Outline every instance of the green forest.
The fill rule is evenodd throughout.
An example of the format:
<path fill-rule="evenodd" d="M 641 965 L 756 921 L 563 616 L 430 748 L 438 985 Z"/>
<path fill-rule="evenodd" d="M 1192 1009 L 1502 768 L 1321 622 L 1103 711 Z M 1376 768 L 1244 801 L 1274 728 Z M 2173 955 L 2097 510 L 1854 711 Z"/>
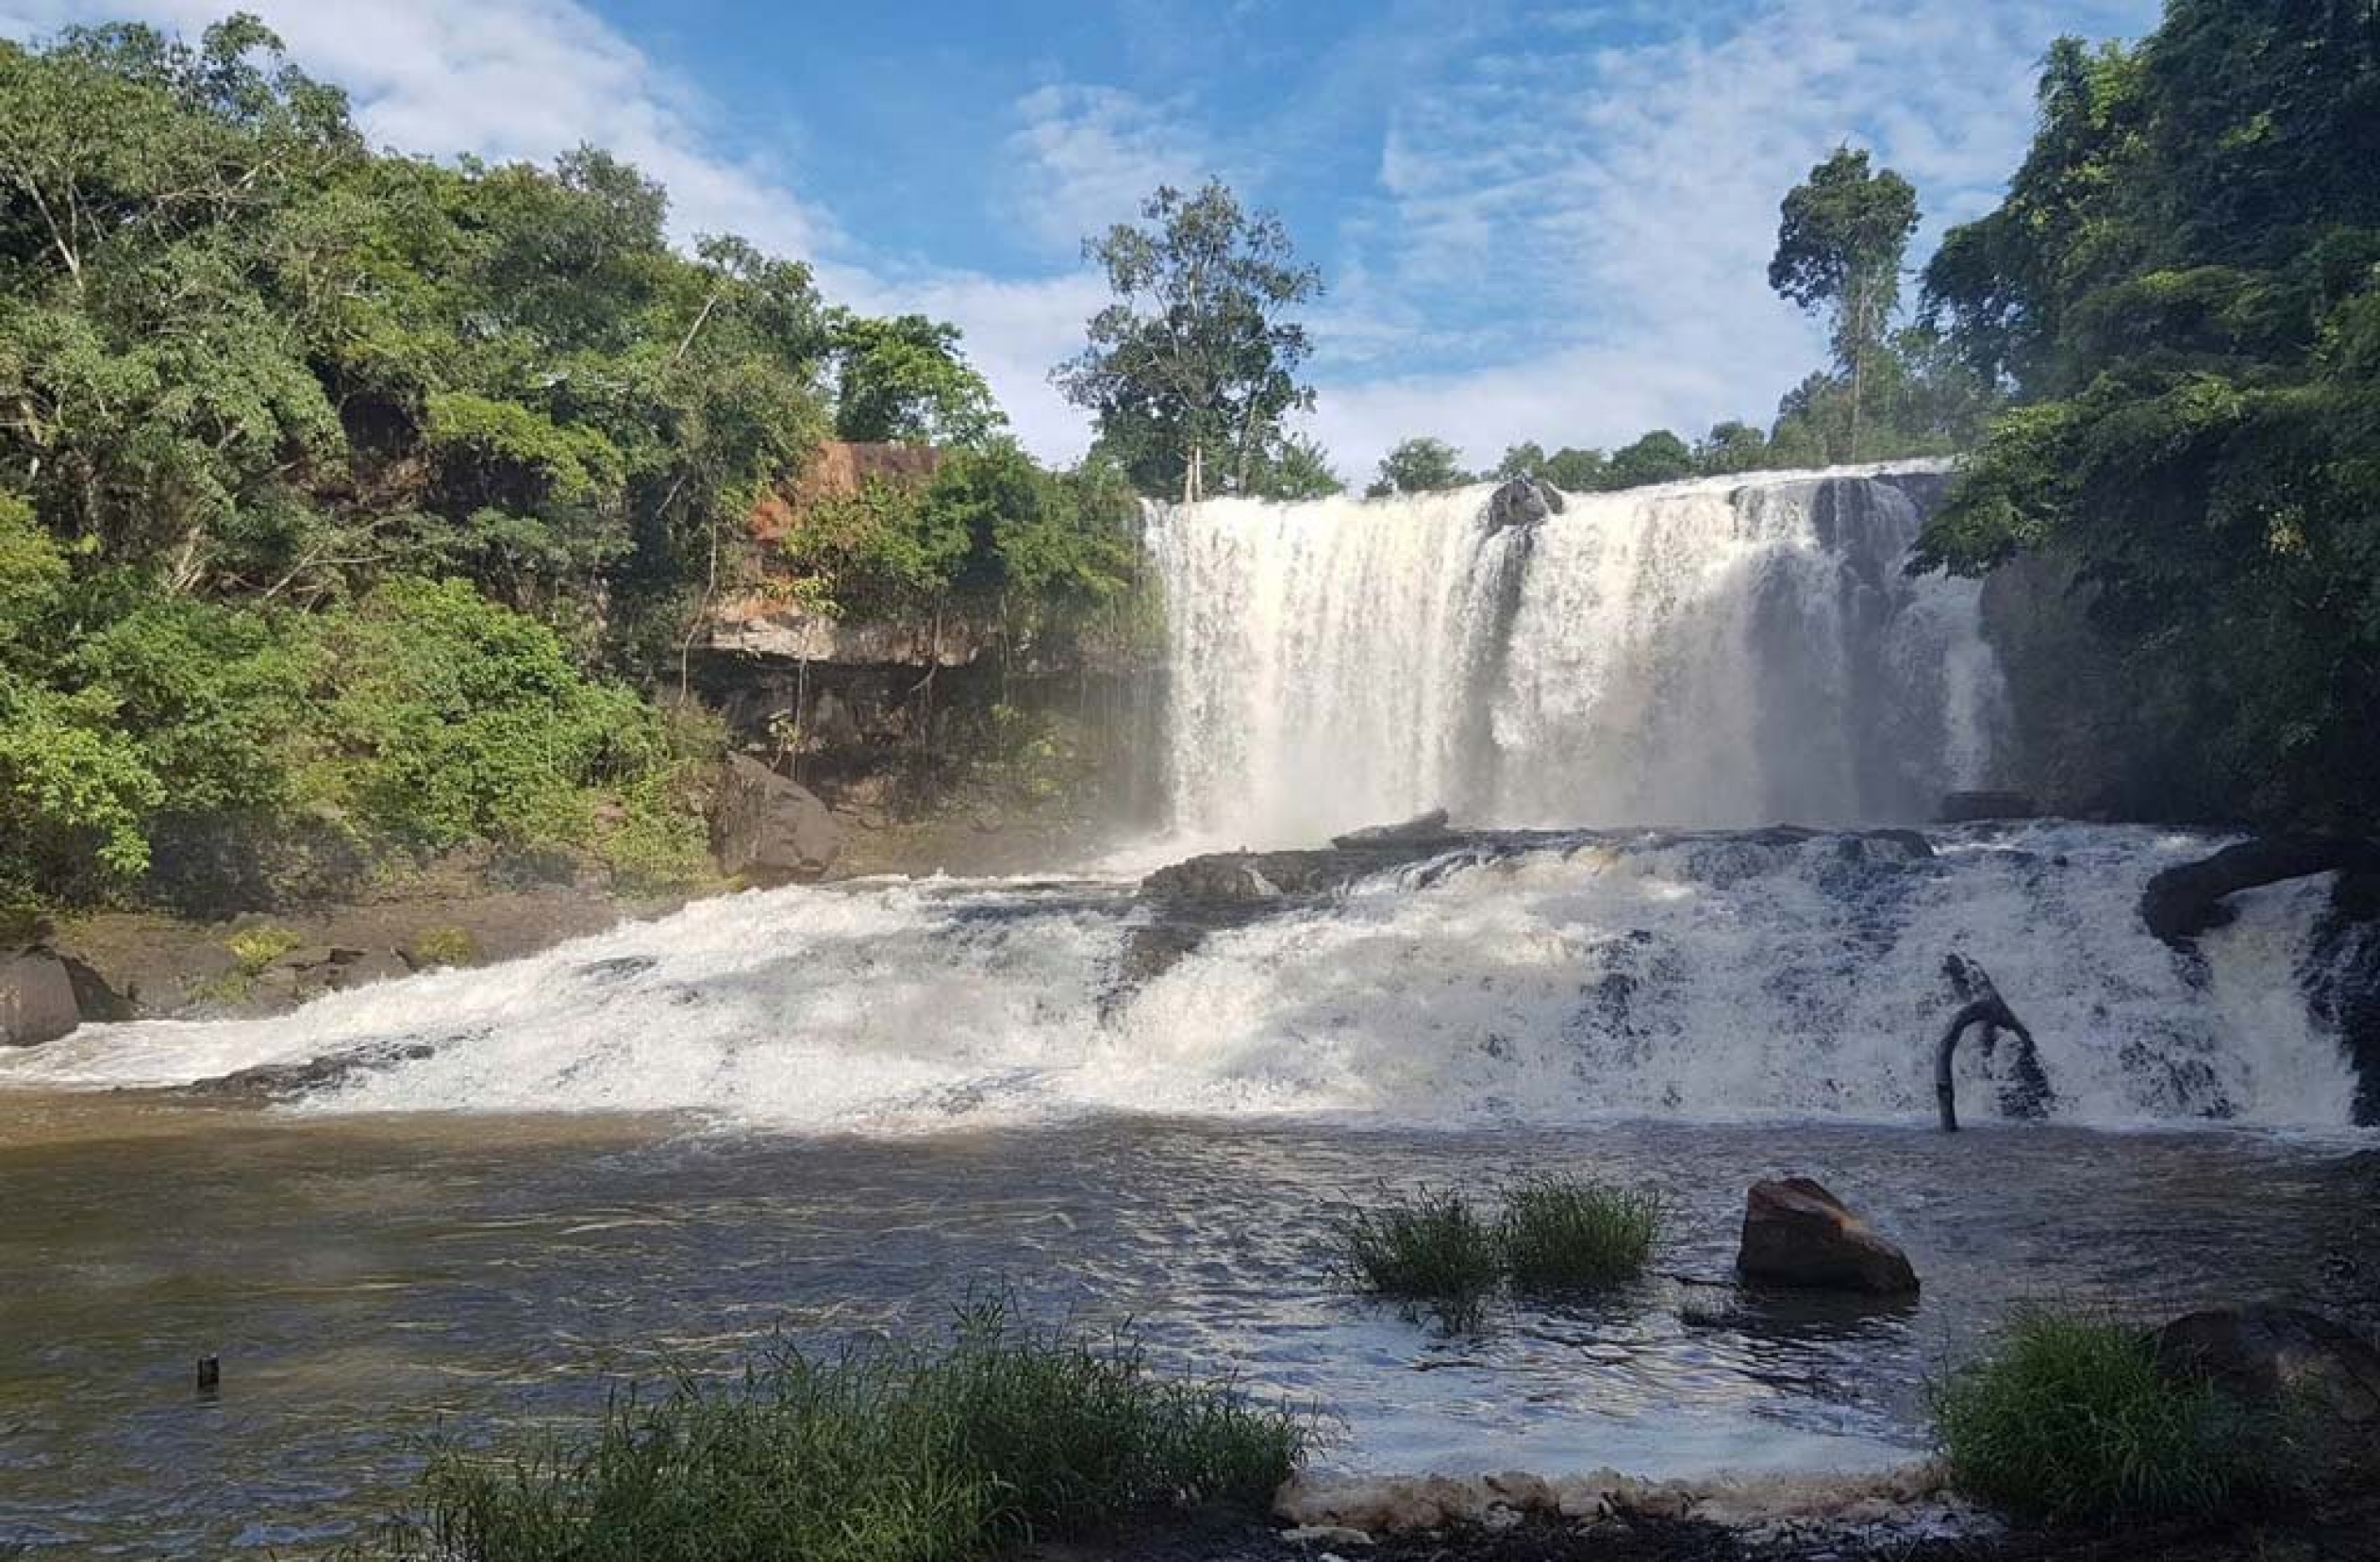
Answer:
<path fill-rule="evenodd" d="M 686 652 L 701 611 L 739 566 L 745 514 L 823 439 L 932 441 L 949 454 L 927 490 L 819 515 L 780 563 L 787 590 L 824 609 L 884 607 L 928 597 L 1058 612 L 1112 596 L 1123 583 L 1131 498 L 1107 464 L 1048 472 L 1019 450 L 950 327 L 917 317 L 861 319 L 822 299 L 807 269 L 724 236 L 674 248 L 663 191 L 626 164 L 587 148 L 546 169 L 373 153 L 338 91 L 295 69 L 258 23 L 235 16 L 191 44 L 139 25 L 70 30 L 36 49 L 0 48 L 0 906 L 90 902 L 132 891 L 162 849 L 232 854 L 308 829 L 368 849 L 491 841 L 589 847 L 630 877 L 670 883 L 702 862 L 704 800 L 722 735 L 682 693 Z"/>
<path fill-rule="evenodd" d="M 304 75 L 256 20 L 236 15 L 190 42 L 135 25 L 73 30 L 0 51 L 0 905 L 21 908 L 136 896 L 160 856 L 321 831 L 368 848 L 489 841 L 589 849 L 631 879 L 667 884 L 696 871 L 720 725 L 687 696 L 687 661 L 706 611 L 754 568 L 745 517 L 824 439 L 933 444 L 946 457 L 926 484 L 871 488 L 807 511 L 770 561 L 771 589 L 828 614 L 954 607 L 1007 626 L 1079 622 L 1129 595 L 1138 497 L 1318 497 L 1344 485 L 1297 421 L 1313 404 L 1301 311 L 1324 285 L 1278 224 L 1221 186 L 1163 191 L 1085 249 L 1114 294 L 1054 379 L 1098 430 L 1083 462 L 1053 471 L 1021 449 L 952 326 L 922 317 L 861 318 L 822 297 L 808 269 L 724 235 L 674 244 L 661 189 L 591 147 L 542 168 L 374 152 L 337 89 Z M 2160 690 L 2185 734 L 2170 813 L 2368 826 L 2380 787 L 2380 13 L 2366 0 L 2173 0 L 2159 29 L 2132 47 L 2058 41 L 2045 56 L 2037 134 L 1998 210 L 1959 227 L 1912 278 L 1919 192 L 1859 150 L 1838 149 L 1783 199 L 1771 286 L 1824 323 L 1829 356 L 1763 425 L 1727 421 L 1695 440 L 1660 429 L 1613 450 L 1518 444 L 1478 474 L 1445 442 L 1417 436 L 1381 461 L 1375 495 L 1527 475 L 1582 491 L 1706 474 L 1918 455 L 1961 457 L 1951 503 L 1925 538 L 1919 567 L 1980 573 L 2024 553 L 2059 559 L 2114 649 Z"/>

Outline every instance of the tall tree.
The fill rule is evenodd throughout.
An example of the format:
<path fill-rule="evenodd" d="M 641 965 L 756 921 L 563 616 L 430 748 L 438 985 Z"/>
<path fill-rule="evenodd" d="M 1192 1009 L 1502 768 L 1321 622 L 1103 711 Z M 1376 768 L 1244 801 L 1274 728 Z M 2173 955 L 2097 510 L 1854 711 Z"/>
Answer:
<path fill-rule="evenodd" d="M 1297 261 L 1287 229 L 1274 215 L 1244 209 L 1226 184 L 1213 179 L 1193 194 L 1162 186 L 1141 208 L 1142 224 L 1121 224 L 1084 243 L 1084 254 L 1103 267 L 1115 299 L 1088 322 L 1089 345 L 1052 375 L 1069 400 L 1096 415 L 1102 449 L 1122 463 L 1145 491 L 1173 491 L 1191 503 L 1213 491 L 1246 492 L 1283 440 L 1286 417 L 1312 406 L 1312 391 L 1296 377 L 1310 349 L 1306 331 L 1289 313 L 1320 294 L 1320 272 Z"/>
<path fill-rule="evenodd" d="M 1863 402 L 1872 363 L 1885 349 L 1886 334 L 1898 301 L 1903 259 L 1919 220 L 1915 189 L 1890 169 L 1871 171 L 1868 152 L 1843 146 L 1815 166 L 1807 179 L 1789 192 L 1782 205 L 1777 246 L 1768 271 L 1772 289 L 1806 310 L 1828 312 L 1833 356 L 1850 381 L 1848 440 L 1839 458 L 1857 459 Z"/>

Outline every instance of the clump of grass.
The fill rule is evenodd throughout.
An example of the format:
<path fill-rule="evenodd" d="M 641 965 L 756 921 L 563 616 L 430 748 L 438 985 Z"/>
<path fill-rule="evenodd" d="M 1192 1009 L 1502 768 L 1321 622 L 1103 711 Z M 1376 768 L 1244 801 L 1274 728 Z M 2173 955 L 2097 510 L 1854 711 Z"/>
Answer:
<path fill-rule="evenodd" d="M 1128 1519 L 1213 1503 L 1259 1511 L 1307 1454 L 1310 1422 L 1294 1412 L 1257 1405 L 1232 1386 L 1167 1376 L 1155 1371 L 1128 1333 L 1103 1340 L 1024 1323 L 1005 1303 L 967 1305 L 947 1340 L 933 1348 L 889 1346 L 826 1357 L 778 1349 L 725 1388 L 681 1379 L 661 1398 L 618 1397 L 593 1428 L 480 1454 L 450 1445 L 435 1453 L 422 1480 L 423 1522 L 376 1554 L 467 1562 L 969 1562 L 1034 1537 L 1077 1535 Z"/>
<path fill-rule="evenodd" d="M 2210 1385 L 2177 1380 L 2159 1370 L 2149 1336 L 2111 1319 L 2031 1308 L 2013 1317 L 1991 1353 L 1935 1386 L 1930 1394 L 1937 1436 L 1956 1483 L 1970 1495 L 2023 1517 L 2068 1524 L 2219 1514 L 2283 1491 L 2290 1485 L 2287 1437 L 2277 1417 L 2243 1406 Z"/>
<path fill-rule="evenodd" d="M 412 940 L 410 951 L 417 963 L 433 966 L 458 966 L 472 964 L 478 958 L 478 945 L 468 929 L 453 925 L 443 925 L 424 929 Z"/>
<path fill-rule="evenodd" d="M 302 946 L 305 940 L 302 935 L 286 927 L 265 924 L 242 929 L 225 939 L 225 947 L 233 956 L 241 972 L 252 978 L 284 955 Z"/>
<path fill-rule="evenodd" d="M 1506 1190 L 1498 1237 L 1503 1261 L 1516 1287 L 1528 1291 L 1579 1291 L 1603 1288 L 1638 1276 L 1647 1265 L 1662 1229 L 1663 1212 L 1659 1197 L 1651 1191 L 1634 1192 L 1593 1183 L 1540 1176 L 1521 1181 Z"/>
<path fill-rule="evenodd" d="M 1502 1268 L 1496 1228 L 1456 1191 L 1423 1188 L 1410 1199 L 1373 1209 L 1356 1208 L 1339 1215 L 1333 1222 L 1342 1271 L 1354 1289 L 1407 1302 L 1433 1302 L 1469 1312 L 1496 1284 Z"/>

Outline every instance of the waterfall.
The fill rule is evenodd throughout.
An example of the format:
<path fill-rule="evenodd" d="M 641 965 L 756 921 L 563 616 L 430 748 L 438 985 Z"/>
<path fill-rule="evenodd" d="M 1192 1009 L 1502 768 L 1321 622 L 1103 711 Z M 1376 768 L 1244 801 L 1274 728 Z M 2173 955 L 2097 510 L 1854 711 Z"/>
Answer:
<path fill-rule="evenodd" d="M 1904 823 L 1923 818 L 1944 790 L 1987 781 L 2004 691 L 1979 622 L 1977 584 L 1902 573 L 1940 475 L 1920 467 L 1753 475 L 1566 498 L 1560 512 L 1525 525 L 1496 525 L 1487 486 L 1375 503 L 1335 499 L 1283 507 L 1232 499 L 1158 511 L 1149 540 L 1169 610 L 1168 773 L 1173 826 L 1187 837 L 1290 845 L 1443 805 L 1470 823 L 1517 825 Z"/>
<path fill-rule="evenodd" d="M 2322 943 L 2326 879 L 2237 896 L 2240 915 L 2184 957 L 2151 938 L 2133 910 L 2147 877 L 2221 843 L 2185 832 L 2048 823 L 1934 832 L 1929 851 L 1904 835 L 1646 832 L 1530 839 L 1509 851 L 1473 847 L 1359 883 L 1342 896 L 1208 933 L 1159 972 L 1131 976 L 1133 935 L 1158 912 L 1122 886 L 881 881 L 724 897 L 515 962 L 361 988 L 272 1021 L 104 1025 L 0 1061 L 0 1085 L 96 1088 L 181 1083 L 276 1067 L 306 1110 L 690 1110 L 741 1123 L 820 1131 L 920 1131 L 1125 1111 L 1215 1116 L 1320 1114 L 1413 1123 L 1561 1122 L 1609 1115 L 1931 1121 L 1931 1042 L 1953 1004 L 1939 967 L 1956 951 L 1986 967 L 2038 1036 L 2059 1122 L 2104 1125 L 2217 1120 L 2294 1127 L 2346 1127 L 2357 1082 L 2336 1024 L 2308 1012 L 2305 981 L 2332 959 Z M 1979 1048 L 1961 1052 L 1969 1117 L 1989 1120 L 1997 1096 Z"/>

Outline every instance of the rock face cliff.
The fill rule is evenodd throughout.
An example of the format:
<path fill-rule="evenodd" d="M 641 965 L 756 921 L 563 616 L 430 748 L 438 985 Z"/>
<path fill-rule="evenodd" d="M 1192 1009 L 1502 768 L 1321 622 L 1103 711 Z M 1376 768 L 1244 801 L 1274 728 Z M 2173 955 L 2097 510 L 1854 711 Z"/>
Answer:
<path fill-rule="evenodd" d="M 2067 560 L 2053 555 L 2029 555 L 2011 561 L 1985 579 L 1982 596 L 1983 630 L 1998 656 L 2007 687 L 2011 720 L 2005 778 L 2052 813 L 2074 817 L 2140 820 L 2204 819 L 2221 812 L 2221 801 L 2180 791 L 2174 778 L 2195 773 L 2196 767 L 2174 762 L 2187 739 L 2178 675 L 2138 665 L 2119 656 L 2089 621 L 2090 591 Z"/>
<path fill-rule="evenodd" d="M 689 674 L 707 701 L 724 715 L 740 747 L 824 804 L 852 852 L 835 871 L 910 867 L 995 867 L 935 846 L 922 858 L 871 854 L 869 842 L 899 828 L 957 818 L 979 836 L 1015 825 L 1078 827 L 1137 821 L 1154 810 L 1154 725 L 1160 713 L 1154 661 L 1119 640 L 1073 627 L 1003 620 L 994 603 L 954 599 L 907 611 L 836 613 L 807 604 L 778 546 L 813 505 L 858 493 L 872 484 L 918 485 L 933 479 L 941 453 L 923 447 L 827 442 L 797 481 L 760 501 L 749 518 L 749 572 L 711 610 L 689 654 Z"/>

